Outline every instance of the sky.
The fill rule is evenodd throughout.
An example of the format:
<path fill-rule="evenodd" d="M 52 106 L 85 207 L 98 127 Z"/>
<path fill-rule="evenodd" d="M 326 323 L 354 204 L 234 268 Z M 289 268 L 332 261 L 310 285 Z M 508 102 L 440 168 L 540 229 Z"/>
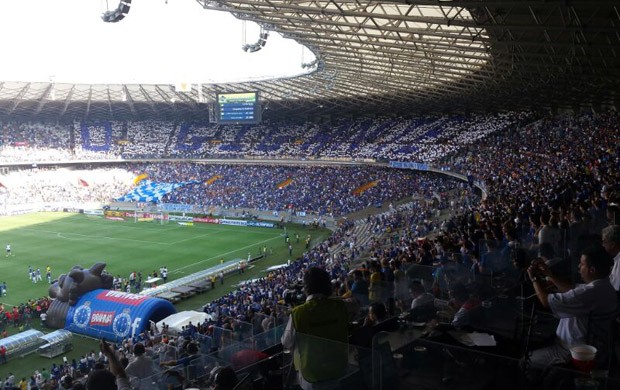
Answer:
<path fill-rule="evenodd" d="M 279 34 L 271 32 L 264 49 L 248 54 L 241 49 L 244 44 L 258 41 L 259 27 L 251 22 L 244 23 L 226 12 L 205 10 L 195 0 L 133 0 L 128 16 L 116 23 L 105 23 L 100 16 L 107 10 L 115 10 L 119 0 L 0 0 L 0 34 L 3 38 L 0 48 L 0 81 L 75 83 L 82 84 L 141 84 L 216 83 L 257 80 L 291 76 L 307 72 L 300 64 L 312 62 L 315 55 L 292 40 L 282 38 Z"/>

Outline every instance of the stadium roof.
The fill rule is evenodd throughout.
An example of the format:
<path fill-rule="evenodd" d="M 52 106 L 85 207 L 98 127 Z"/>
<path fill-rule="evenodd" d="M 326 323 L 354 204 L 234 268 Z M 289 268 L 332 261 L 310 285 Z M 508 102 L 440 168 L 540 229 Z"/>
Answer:
<path fill-rule="evenodd" d="M 64 120 L 86 117 L 99 118 L 207 118 L 216 92 L 261 91 L 265 118 L 316 117 L 330 115 L 502 110 L 507 109 L 601 107 L 618 103 L 620 80 L 620 5 L 614 0 L 528 0 L 462 1 L 414 0 L 403 2 L 345 0 L 341 1 L 263 0 L 214 1 L 196 0 L 203 8 L 228 12 L 241 19 L 255 21 L 265 29 L 275 31 L 308 47 L 317 55 L 317 61 L 308 65 L 317 69 L 312 73 L 284 79 L 222 84 L 194 84 L 188 92 L 181 92 L 173 85 L 132 84 L 120 85 L 99 85 L 48 83 L 0 82 L 0 115 L 16 117 L 44 116 Z"/>

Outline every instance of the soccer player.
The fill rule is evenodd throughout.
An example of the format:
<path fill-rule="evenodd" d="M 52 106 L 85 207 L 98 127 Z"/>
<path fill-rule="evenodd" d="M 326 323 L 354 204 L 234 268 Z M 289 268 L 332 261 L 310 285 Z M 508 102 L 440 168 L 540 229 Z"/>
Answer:
<path fill-rule="evenodd" d="M 8 244 L 6 246 L 6 257 L 12 256 L 11 250 L 11 246 L 12 245 Z"/>

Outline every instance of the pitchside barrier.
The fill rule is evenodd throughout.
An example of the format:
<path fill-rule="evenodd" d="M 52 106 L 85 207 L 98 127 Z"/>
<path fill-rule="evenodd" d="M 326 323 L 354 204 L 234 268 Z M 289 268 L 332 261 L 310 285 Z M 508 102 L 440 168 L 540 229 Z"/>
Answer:
<path fill-rule="evenodd" d="M 210 280 L 212 276 L 216 277 L 218 284 L 219 282 L 218 276 L 221 271 L 226 275 L 238 272 L 241 266 L 247 266 L 247 260 L 237 258 L 195 273 L 183 277 L 158 286 L 142 290 L 139 294 L 148 296 L 164 298 L 173 301 L 181 299 L 181 293 L 174 295 L 174 290 L 187 287 L 193 288 L 192 285 L 201 283 Z M 250 259 L 250 262 L 260 259 L 263 256 L 260 256 Z M 198 292 L 199 288 L 197 287 L 193 289 Z"/>
<path fill-rule="evenodd" d="M 216 206 L 205 207 L 198 205 L 187 205 L 164 203 L 156 204 L 142 204 L 137 208 L 135 202 L 112 202 L 107 206 L 107 210 L 121 212 L 119 211 L 145 213 L 149 213 L 158 215 L 163 212 L 167 214 L 182 213 L 197 216 L 209 215 L 215 218 L 222 218 L 247 219 L 253 216 L 260 220 L 278 222 L 283 219 L 285 222 L 289 222 L 301 224 L 310 224 L 318 218 L 324 221 L 328 228 L 332 228 L 336 226 L 336 220 L 333 216 L 325 215 L 318 216 L 318 213 L 310 211 L 299 211 L 293 212 L 289 210 L 262 210 L 246 208 L 227 208 Z"/>

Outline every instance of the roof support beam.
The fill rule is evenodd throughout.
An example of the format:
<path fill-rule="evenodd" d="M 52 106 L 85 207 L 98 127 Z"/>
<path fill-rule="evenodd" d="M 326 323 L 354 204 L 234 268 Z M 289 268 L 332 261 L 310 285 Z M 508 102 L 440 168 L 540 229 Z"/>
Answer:
<path fill-rule="evenodd" d="M 31 83 L 28 83 L 23 86 L 18 94 L 14 99 L 12 106 L 9 112 L 9 115 L 13 114 L 13 113 L 18 106 L 29 89 L 30 89 Z"/>
<path fill-rule="evenodd" d="M 63 108 L 59 116 L 59 117 L 63 117 L 67 110 L 72 100 L 73 95 L 76 87 L 73 85 L 66 97 L 64 103 Z"/>

